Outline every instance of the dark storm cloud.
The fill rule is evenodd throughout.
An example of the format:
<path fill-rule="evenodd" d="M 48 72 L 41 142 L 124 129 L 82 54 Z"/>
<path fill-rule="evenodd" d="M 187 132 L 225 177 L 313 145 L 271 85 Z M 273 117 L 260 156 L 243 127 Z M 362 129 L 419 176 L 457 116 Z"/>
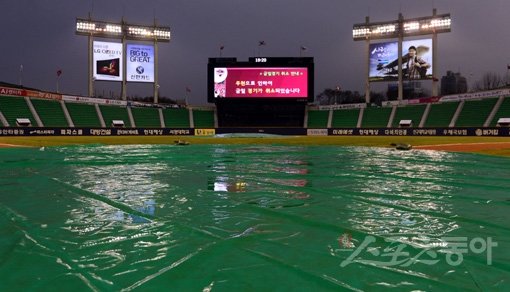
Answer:
<path fill-rule="evenodd" d="M 172 32 L 172 41 L 160 44 L 160 73 L 161 93 L 172 98 L 183 98 L 187 86 L 192 89 L 191 96 L 192 103 L 206 104 L 206 70 L 207 58 L 218 56 L 220 46 L 225 45 L 223 55 L 237 57 L 242 60 L 257 54 L 257 41 L 264 40 L 267 44 L 262 50 L 262 54 L 268 56 L 298 56 L 300 45 L 308 48 L 306 55 L 315 57 L 316 67 L 316 91 L 339 85 L 343 88 L 362 91 L 364 80 L 364 43 L 352 41 L 352 24 L 364 22 L 365 16 L 370 15 L 371 21 L 383 21 L 396 19 L 400 10 L 406 18 L 431 15 L 433 6 L 441 13 L 451 12 L 453 21 L 452 33 L 439 35 L 439 62 L 440 76 L 448 70 L 459 70 L 473 81 L 489 70 L 503 74 L 510 59 L 507 49 L 510 43 L 510 36 L 503 32 L 509 22 L 506 15 L 510 8 L 510 0 L 444 0 L 440 1 L 392 0 L 361 0 L 356 1 L 326 0 L 259 0 L 255 1 L 235 0 L 180 0 L 172 1 L 154 0 L 144 1 L 124 0 L 96 1 L 88 0 L 5 0 L 0 3 L 1 18 L 0 81 L 18 83 L 20 64 L 23 64 L 23 85 L 49 90 L 55 90 L 56 71 L 62 68 L 61 87 L 65 93 L 86 94 L 87 86 L 87 38 L 74 34 L 75 17 L 86 17 L 91 10 L 95 19 L 119 22 L 123 15 L 126 21 L 142 24 L 151 24 L 155 15 L 159 24 L 171 26 Z M 151 95 L 150 85 L 129 84 L 127 94 Z M 97 83 L 97 89 L 120 91 L 120 84 Z"/>

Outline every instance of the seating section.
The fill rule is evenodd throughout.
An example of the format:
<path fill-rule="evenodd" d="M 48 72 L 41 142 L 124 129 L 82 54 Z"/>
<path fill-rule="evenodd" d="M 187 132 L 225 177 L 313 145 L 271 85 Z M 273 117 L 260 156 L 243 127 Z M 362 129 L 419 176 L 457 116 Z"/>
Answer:
<path fill-rule="evenodd" d="M 50 100 L 34 99 L 30 99 L 39 116 L 42 122 L 45 127 L 67 127 L 69 126 L 66 119 L 64 112 L 60 103 L 60 101 Z"/>
<path fill-rule="evenodd" d="M 88 104 L 66 102 L 66 107 L 70 115 L 75 127 L 102 127 L 99 119 L 94 105 Z"/>
<path fill-rule="evenodd" d="M 335 110 L 333 113 L 332 121 L 332 125 L 330 125 L 334 128 L 353 128 L 357 127 L 357 124 L 360 110 L 358 109 L 346 109 L 342 110 Z"/>
<path fill-rule="evenodd" d="M 188 128 L 190 127 L 189 118 L 189 110 L 187 109 L 165 109 L 163 110 L 163 114 L 165 125 L 165 127 L 170 128 Z"/>
<path fill-rule="evenodd" d="M 462 109 L 454 127 L 482 127 L 497 102 L 499 98 L 490 98 L 486 99 L 465 101 Z M 65 114 L 60 101 L 34 98 L 30 100 L 45 127 L 69 127 Z M 31 112 L 29 105 L 24 98 L 11 96 L 0 96 L 0 110 L 11 127 L 16 127 L 16 118 L 29 118 L 33 126 L 37 126 L 37 122 Z M 75 127 L 101 127 L 101 123 L 97 113 L 95 105 L 82 103 L 66 102 L 65 104 Z M 424 124 L 425 128 L 448 127 L 460 103 L 458 102 L 433 103 Z M 386 128 L 392 111 L 392 107 L 369 107 L 364 109 L 361 126 L 363 128 Z M 130 108 L 137 128 L 161 128 L 159 108 L 145 107 Z M 400 120 L 412 120 L 413 127 L 419 127 L 427 105 L 421 104 L 419 105 L 409 105 L 397 107 L 391 127 L 399 127 Z M 190 128 L 190 109 L 176 108 L 161 109 L 166 128 Z M 341 109 L 333 111 L 331 123 L 331 128 L 356 128 L 361 109 Z M 130 121 L 127 107 L 112 105 L 99 105 L 106 127 L 110 127 L 113 120 L 122 120 L 126 127 L 133 127 Z M 193 122 L 195 128 L 214 128 L 215 122 L 214 110 L 202 109 L 193 109 Z M 308 128 L 327 128 L 330 110 L 308 110 Z M 500 118 L 510 118 L 510 96 L 506 96 L 502 102 L 489 126 L 494 127 Z"/>
<path fill-rule="evenodd" d="M 466 101 L 460 114 L 456 122 L 455 127 L 482 127 L 497 101 L 497 98 L 490 98 L 488 99 L 478 100 Z"/>
<path fill-rule="evenodd" d="M 425 122 L 424 127 L 448 127 L 454 115 L 459 104 L 459 102 L 447 102 L 445 103 L 432 104 L 430 111 Z"/>
<path fill-rule="evenodd" d="M 11 127 L 16 127 L 16 118 L 27 118 L 31 120 L 32 126 L 37 126 L 37 123 L 34 118 L 24 98 L 20 97 L 4 96 L 0 96 L 0 111 L 1 111 Z"/>
<path fill-rule="evenodd" d="M 130 122 L 129 116 L 126 107 L 99 105 L 106 127 L 111 127 L 113 119 L 114 120 L 122 120 L 124 123 L 125 127 L 133 127 Z"/>
<path fill-rule="evenodd" d="M 386 128 L 391 114 L 392 108 L 390 107 L 381 108 L 375 107 L 370 107 L 365 109 L 362 122 L 362 128 Z"/>
<path fill-rule="evenodd" d="M 490 126 L 494 127 L 496 126 L 499 119 L 502 118 L 510 118 L 510 96 L 509 96 L 504 99 L 498 110 L 490 124 Z"/>
<path fill-rule="evenodd" d="M 142 128 L 160 128 L 161 124 L 158 109 L 154 108 L 131 108 L 132 113 L 136 126 Z M 125 125 L 126 123 L 128 121 L 125 121 Z"/>
<path fill-rule="evenodd" d="M 193 110 L 193 119 L 195 128 L 214 128 L 214 111 L 208 110 Z"/>
<path fill-rule="evenodd" d="M 327 128 L 329 113 L 329 111 L 313 110 L 309 110 L 308 113 L 308 128 Z"/>
<path fill-rule="evenodd" d="M 426 105 L 413 105 L 415 106 L 410 106 L 398 107 L 392 123 L 393 128 L 394 127 L 399 127 L 399 124 L 401 120 L 412 120 L 412 126 L 414 127 L 418 127 L 423 115 Z"/>

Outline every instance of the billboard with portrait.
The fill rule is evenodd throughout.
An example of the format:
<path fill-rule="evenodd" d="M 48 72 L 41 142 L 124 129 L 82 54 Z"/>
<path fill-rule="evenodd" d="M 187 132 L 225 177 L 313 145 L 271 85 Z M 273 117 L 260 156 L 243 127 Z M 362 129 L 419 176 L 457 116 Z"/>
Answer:
<path fill-rule="evenodd" d="M 154 46 L 150 45 L 128 44 L 127 47 L 127 63 L 126 68 L 127 72 L 127 82 L 147 82 L 154 83 Z"/>
<path fill-rule="evenodd" d="M 123 49 L 121 43 L 93 41 L 93 76 L 95 80 L 114 81 L 122 81 L 122 72 L 123 68 L 122 59 Z"/>
<path fill-rule="evenodd" d="M 419 39 L 415 40 L 407 40 L 402 42 L 402 68 L 404 80 L 411 80 L 432 79 L 432 39 Z M 370 62 L 369 81 L 393 81 L 398 80 L 398 41 L 391 42 L 374 43 L 369 45 L 369 60 Z"/>

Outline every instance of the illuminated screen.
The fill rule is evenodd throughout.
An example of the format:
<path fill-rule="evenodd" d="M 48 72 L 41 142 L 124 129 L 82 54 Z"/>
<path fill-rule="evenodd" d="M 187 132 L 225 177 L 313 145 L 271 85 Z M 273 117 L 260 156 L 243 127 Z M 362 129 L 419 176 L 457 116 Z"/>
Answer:
<path fill-rule="evenodd" d="M 402 62 L 403 80 L 432 79 L 432 39 L 420 39 L 414 40 L 403 41 L 402 52 Z M 398 43 L 396 42 L 387 42 L 370 44 L 370 48 L 369 56 L 370 64 L 369 81 L 389 81 L 398 80 Z"/>
<path fill-rule="evenodd" d="M 127 73 L 127 81 L 132 82 L 154 82 L 154 46 L 149 45 L 127 44 L 127 63 L 126 67 Z"/>
<path fill-rule="evenodd" d="M 94 41 L 93 46 L 93 76 L 95 80 L 118 81 L 122 81 L 122 72 L 123 68 L 122 61 L 122 44 L 120 43 L 104 42 Z"/>
<path fill-rule="evenodd" d="M 294 98 L 308 98 L 308 68 L 304 67 L 213 67 L 214 79 L 214 88 L 212 88 L 214 98 Z"/>

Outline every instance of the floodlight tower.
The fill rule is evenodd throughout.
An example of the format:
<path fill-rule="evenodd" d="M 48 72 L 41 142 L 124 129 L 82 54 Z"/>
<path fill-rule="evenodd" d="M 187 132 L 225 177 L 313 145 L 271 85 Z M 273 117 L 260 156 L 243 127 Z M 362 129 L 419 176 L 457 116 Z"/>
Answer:
<path fill-rule="evenodd" d="M 400 12 L 397 20 L 384 22 L 370 23 L 368 16 L 365 23 L 355 24 L 352 32 L 354 41 L 366 41 L 367 48 L 367 52 L 369 51 L 370 41 L 380 39 L 398 39 L 398 100 L 402 102 L 403 96 L 402 52 L 402 42 L 405 37 L 424 35 L 432 35 L 432 44 L 433 50 L 432 57 L 433 61 L 432 68 L 432 94 L 437 97 L 438 91 L 438 80 L 437 34 L 451 31 L 451 18 L 449 13 L 447 14 L 438 15 L 436 9 L 433 9 L 433 16 L 410 19 L 405 20 Z M 369 74 L 370 70 L 370 65 L 369 56 L 367 53 L 367 68 L 365 94 L 366 102 L 370 103 L 370 78 Z"/>
<path fill-rule="evenodd" d="M 157 42 L 169 42 L 171 35 L 170 28 L 165 26 L 158 26 L 155 21 L 153 26 L 134 25 L 127 23 L 122 19 L 121 23 L 114 23 L 92 20 L 90 13 L 88 19 L 76 18 L 76 34 L 88 36 L 88 69 L 89 73 L 88 80 L 88 92 L 89 96 L 93 96 L 94 87 L 93 72 L 93 38 L 96 37 L 121 39 L 123 46 L 123 63 L 126 64 L 126 40 L 134 40 L 154 42 L 155 50 L 155 61 L 154 68 L 155 72 L 154 81 L 154 102 L 158 103 L 158 90 L 159 86 L 158 67 L 158 53 Z M 122 81 L 122 99 L 126 100 L 127 94 L 127 88 L 126 84 L 127 80 L 126 71 L 124 67 Z"/>

